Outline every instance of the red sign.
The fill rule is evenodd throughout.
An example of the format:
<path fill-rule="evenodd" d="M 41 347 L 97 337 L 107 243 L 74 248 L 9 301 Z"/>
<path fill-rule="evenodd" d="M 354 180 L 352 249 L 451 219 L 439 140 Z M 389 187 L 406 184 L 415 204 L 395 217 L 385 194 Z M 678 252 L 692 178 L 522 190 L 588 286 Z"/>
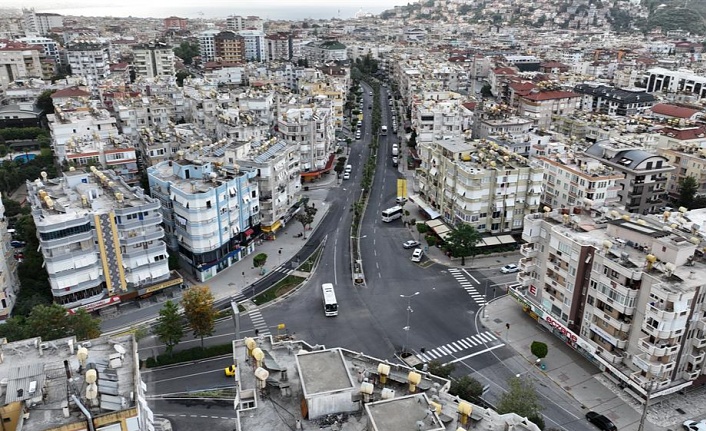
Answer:
<path fill-rule="evenodd" d="M 545 315 L 545 321 L 551 326 L 560 332 L 570 340 L 575 343 L 578 339 L 577 335 L 564 326 L 559 322 L 555 320 L 549 315 Z"/>
<path fill-rule="evenodd" d="M 537 289 L 535 285 L 530 285 L 529 289 L 529 293 L 534 296 L 536 296 L 537 290 Z"/>
<path fill-rule="evenodd" d="M 103 308 L 107 306 L 119 303 L 121 301 L 119 296 L 115 296 L 97 301 L 81 306 L 77 307 L 67 310 L 69 314 L 75 314 L 79 309 L 83 309 L 89 313 L 96 310 Z"/>

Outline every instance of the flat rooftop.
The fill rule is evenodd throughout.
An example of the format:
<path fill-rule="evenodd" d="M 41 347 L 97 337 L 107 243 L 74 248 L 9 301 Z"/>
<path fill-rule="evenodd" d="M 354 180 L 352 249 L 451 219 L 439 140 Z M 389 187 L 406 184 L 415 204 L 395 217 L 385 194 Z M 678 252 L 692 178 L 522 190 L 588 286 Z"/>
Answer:
<path fill-rule="evenodd" d="M 310 395 L 346 389 L 354 387 L 353 382 L 346 368 L 344 359 L 340 350 L 324 350 L 301 355 L 297 355 L 297 361 L 299 365 L 304 393 Z"/>
<path fill-rule="evenodd" d="M 429 401 L 424 394 L 417 394 L 371 403 L 366 405 L 366 410 L 371 421 L 374 431 L 393 431 L 406 430 L 429 431 L 440 431 L 446 429 L 437 415 L 430 414 L 429 405 Z"/>

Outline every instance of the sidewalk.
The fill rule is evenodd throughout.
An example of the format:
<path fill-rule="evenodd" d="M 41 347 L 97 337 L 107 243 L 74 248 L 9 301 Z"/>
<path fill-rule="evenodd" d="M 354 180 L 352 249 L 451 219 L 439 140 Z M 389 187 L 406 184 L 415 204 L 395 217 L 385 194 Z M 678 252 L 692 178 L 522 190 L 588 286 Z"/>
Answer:
<path fill-rule="evenodd" d="M 480 322 L 525 359 L 527 369 L 534 378 L 549 379 L 560 389 L 565 392 L 584 407 L 585 411 L 594 410 L 610 418 L 621 431 L 638 430 L 642 406 L 605 378 L 596 366 L 532 319 L 512 297 L 506 295 L 491 302 L 486 305 L 487 318 L 479 316 Z M 649 407 L 645 431 L 681 430 L 683 421 L 690 419 L 700 420 L 706 416 L 706 391 L 702 388 L 685 395 L 675 394 Z M 536 358 L 530 353 L 530 346 L 533 341 L 545 342 L 549 348 L 548 356 L 542 362 L 547 369 L 542 370 L 534 364 Z M 677 408 L 681 409 L 684 413 L 678 413 Z"/>

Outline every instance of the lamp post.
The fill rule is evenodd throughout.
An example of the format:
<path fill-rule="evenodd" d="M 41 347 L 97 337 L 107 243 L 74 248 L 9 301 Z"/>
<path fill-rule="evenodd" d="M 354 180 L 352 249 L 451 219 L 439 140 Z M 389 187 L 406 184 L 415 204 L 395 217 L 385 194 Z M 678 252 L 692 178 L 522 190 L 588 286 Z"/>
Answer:
<path fill-rule="evenodd" d="M 649 403 L 650 398 L 654 385 L 654 380 L 650 379 L 648 383 L 647 391 L 639 424 L 638 431 L 644 431 L 644 429 Z"/>
<path fill-rule="evenodd" d="M 400 295 L 401 298 L 407 299 L 407 321 L 406 325 L 403 329 L 405 330 L 405 341 L 402 348 L 402 354 L 406 353 L 406 347 L 408 343 L 408 339 L 410 327 L 410 316 L 413 311 L 411 307 L 411 298 L 420 294 L 420 292 L 418 291 L 410 295 Z"/>

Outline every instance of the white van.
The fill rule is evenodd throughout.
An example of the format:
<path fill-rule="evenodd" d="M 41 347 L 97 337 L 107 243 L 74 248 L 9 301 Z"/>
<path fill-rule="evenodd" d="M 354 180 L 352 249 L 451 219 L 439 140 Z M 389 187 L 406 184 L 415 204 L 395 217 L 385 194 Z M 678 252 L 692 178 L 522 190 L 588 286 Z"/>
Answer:
<path fill-rule="evenodd" d="M 352 171 L 352 166 L 351 164 L 347 164 L 345 168 L 344 173 L 349 173 L 349 175 Z"/>
<path fill-rule="evenodd" d="M 413 252 L 411 259 L 414 262 L 421 262 L 423 255 L 424 254 L 422 249 L 420 248 L 416 248 Z"/>

